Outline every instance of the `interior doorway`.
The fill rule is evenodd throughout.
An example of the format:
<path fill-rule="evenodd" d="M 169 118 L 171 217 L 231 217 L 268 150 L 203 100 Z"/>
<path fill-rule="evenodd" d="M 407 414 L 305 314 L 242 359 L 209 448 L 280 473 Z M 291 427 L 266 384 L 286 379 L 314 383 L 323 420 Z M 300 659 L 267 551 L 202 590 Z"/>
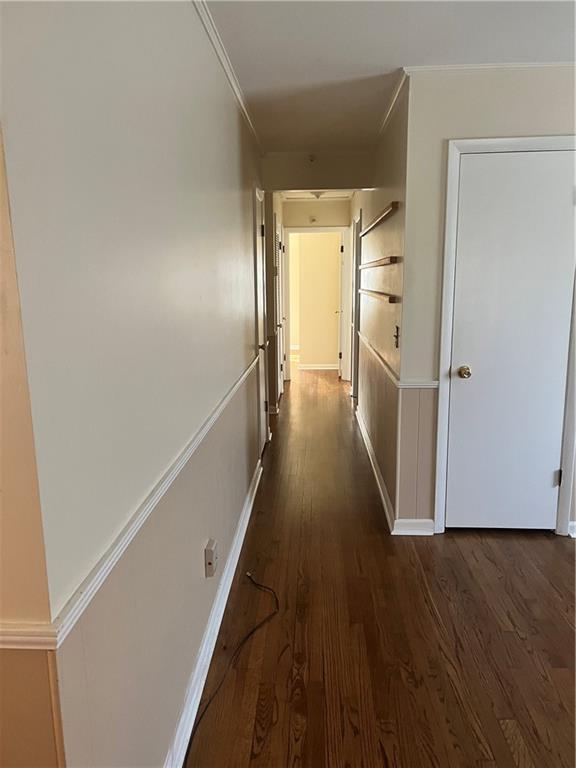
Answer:
<path fill-rule="evenodd" d="M 348 350 L 349 342 L 343 333 L 344 304 L 348 313 L 351 296 L 350 265 L 345 253 L 344 234 L 341 228 L 310 229 L 304 230 L 286 230 L 286 247 L 283 274 L 285 289 L 285 343 L 288 350 L 286 372 L 289 379 L 296 370 L 335 370 L 341 378 L 349 379 L 349 362 L 344 371 L 344 349 Z"/>

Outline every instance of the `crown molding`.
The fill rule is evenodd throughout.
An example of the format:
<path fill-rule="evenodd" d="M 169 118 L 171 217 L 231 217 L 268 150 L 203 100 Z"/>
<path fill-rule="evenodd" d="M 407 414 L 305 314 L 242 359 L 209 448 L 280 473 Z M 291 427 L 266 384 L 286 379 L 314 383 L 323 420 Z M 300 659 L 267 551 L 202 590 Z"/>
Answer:
<path fill-rule="evenodd" d="M 422 72 L 449 71 L 472 70 L 509 69 L 523 69 L 546 68 L 569 67 L 574 68 L 575 62 L 560 61 L 562 62 L 548 62 L 534 63 L 536 62 L 524 63 L 520 62 L 514 63 L 496 63 L 474 64 L 426 65 L 408 66 L 403 68 L 404 73 L 408 76 Z"/>
<path fill-rule="evenodd" d="M 398 99 L 403 87 L 407 80 L 407 73 L 406 69 L 403 69 L 394 90 L 387 109 L 378 131 L 378 137 L 380 137 L 384 132 L 391 116 Z"/>
<path fill-rule="evenodd" d="M 208 7 L 206 0 L 192 0 L 192 3 L 197 13 L 230 85 L 242 113 L 260 151 L 262 151 L 261 143 L 247 106 L 245 98 L 238 79 L 212 16 Z"/>

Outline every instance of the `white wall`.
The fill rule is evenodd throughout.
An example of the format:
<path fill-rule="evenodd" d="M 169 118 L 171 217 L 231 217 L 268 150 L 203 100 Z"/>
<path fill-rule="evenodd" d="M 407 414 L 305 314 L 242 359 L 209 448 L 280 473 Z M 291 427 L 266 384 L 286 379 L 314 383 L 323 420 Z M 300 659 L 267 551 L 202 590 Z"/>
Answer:
<path fill-rule="evenodd" d="M 49 3 L 45 4 L 5 4 L 2 9 L 2 116 L 39 476 L 52 615 L 56 615 L 126 523 L 144 497 L 254 357 L 254 284 L 251 192 L 255 177 L 254 152 L 229 86 L 192 3 Z M 194 515 L 209 516 L 213 509 L 195 508 Z"/>
<path fill-rule="evenodd" d="M 373 152 L 330 152 L 313 154 L 305 152 L 272 152 L 264 155 L 262 159 L 262 180 L 264 188 L 268 190 L 279 190 L 361 188 L 371 186 L 373 166 Z"/>
<path fill-rule="evenodd" d="M 288 227 L 326 227 L 330 226 L 345 227 L 351 224 L 351 205 L 350 200 L 335 200 L 318 200 L 284 201 L 283 206 L 283 226 Z"/>
<path fill-rule="evenodd" d="M 574 69 L 568 66 L 497 68 L 416 72 L 410 76 L 410 94 L 406 215 L 406 227 L 401 378 L 412 379 L 438 379 L 439 332 L 447 151 L 448 139 L 455 138 L 532 136 L 574 133 Z"/>
<path fill-rule="evenodd" d="M 364 339 L 360 341 L 359 356 L 359 372 L 358 413 L 366 428 L 390 501 L 390 516 L 396 515 L 400 506 L 397 497 L 397 456 L 400 442 L 399 421 L 400 394 L 397 385 L 402 347 L 402 303 L 390 304 L 386 300 L 369 295 L 361 295 L 360 330 Z M 361 260 L 363 265 L 390 256 L 400 257 L 401 263 L 361 269 L 360 286 L 367 290 L 389 293 L 402 297 L 406 184 L 406 172 L 409 88 L 405 82 L 379 142 L 372 183 L 374 190 L 355 193 L 352 204 L 353 219 L 362 211 L 362 227 L 366 226 L 393 201 L 400 203 L 397 211 L 361 239 Z M 400 327 L 400 349 L 395 348 L 394 337 L 396 324 Z"/>

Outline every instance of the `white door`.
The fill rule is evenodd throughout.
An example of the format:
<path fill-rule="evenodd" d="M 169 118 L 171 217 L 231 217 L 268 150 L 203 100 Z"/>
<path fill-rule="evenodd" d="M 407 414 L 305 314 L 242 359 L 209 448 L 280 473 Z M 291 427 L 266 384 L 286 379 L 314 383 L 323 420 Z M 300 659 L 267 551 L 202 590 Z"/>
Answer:
<path fill-rule="evenodd" d="M 556 525 L 558 489 L 574 272 L 573 153 L 568 151 L 541 151 L 467 154 L 461 155 L 450 386 L 446 526 L 554 529 Z"/>
<path fill-rule="evenodd" d="M 282 265 L 282 252 L 281 231 L 277 224 L 277 217 L 274 213 L 274 262 L 275 266 L 274 281 L 275 309 L 276 331 L 277 359 L 277 365 L 276 372 L 277 378 L 278 402 L 284 389 L 284 378 L 283 374 L 284 352 L 283 319 Z"/>
<path fill-rule="evenodd" d="M 269 437 L 268 410 L 267 346 L 266 325 L 266 288 L 265 265 L 264 198 L 264 194 L 257 191 L 256 196 L 256 234 L 255 267 L 256 323 L 256 337 L 258 352 L 259 427 L 259 444 L 261 454 Z"/>
<path fill-rule="evenodd" d="M 350 243 L 351 241 L 351 232 L 349 229 L 343 236 L 343 244 L 341 256 L 341 273 L 340 328 L 340 375 L 343 381 L 351 381 L 351 324 L 352 290 L 352 276 L 351 253 Z"/>

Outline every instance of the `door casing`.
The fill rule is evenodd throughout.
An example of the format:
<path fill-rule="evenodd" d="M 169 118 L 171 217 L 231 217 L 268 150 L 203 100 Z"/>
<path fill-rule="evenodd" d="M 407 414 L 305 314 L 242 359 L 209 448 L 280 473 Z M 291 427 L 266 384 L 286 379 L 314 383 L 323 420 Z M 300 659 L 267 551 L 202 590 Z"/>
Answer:
<path fill-rule="evenodd" d="M 283 255 L 282 286 L 282 294 L 284 298 L 284 306 L 283 313 L 285 318 L 284 325 L 286 329 L 284 336 L 285 347 L 290 351 L 289 342 L 289 325 L 290 321 L 289 306 L 289 282 L 290 278 L 289 269 L 289 250 L 290 234 L 330 233 L 335 232 L 341 232 L 341 243 L 344 248 L 344 252 L 349 254 L 352 246 L 352 226 L 322 226 L 318 227 L 283 227 L 285 251 Z M 347 321 L 342 315 L 342 292 L 340 298 L 339 335 L 339 350 L 342 354 L 345 344 L 350 348 L 349 325 L 344 325 Z M 284 380 L 290 379 L 291 375 L 290 367 L 284 366 Z M 340 285 L 341 292 L 343 283 L 341 278 Z M 339 375 L 343 372 L 340 364 Z"/>
<path fill-rule="evenodd" d="M 540 151 L 576 151 L 576 136 L 551 136 L 547 137 L 534 137 L 450 140 L 448 144 L 448 161 L 442 293 L 436 457 L 435 516 L 435 533 L 443 533 L 445 529 L 448 459 L 450 376 L 453 327 L 459 191 L 460 179 L 460 159 L 462 154 Z M 573 297 L 572 318 L 565 406 L 562 451 L 562 463 L 563 477 L 559 495 L 556 534 L 568 535 L 569 529 L 571 497 L 574 480 L 575 438 L 574 430 L 575 418 L 575 321 L 576 314 Z"/>

